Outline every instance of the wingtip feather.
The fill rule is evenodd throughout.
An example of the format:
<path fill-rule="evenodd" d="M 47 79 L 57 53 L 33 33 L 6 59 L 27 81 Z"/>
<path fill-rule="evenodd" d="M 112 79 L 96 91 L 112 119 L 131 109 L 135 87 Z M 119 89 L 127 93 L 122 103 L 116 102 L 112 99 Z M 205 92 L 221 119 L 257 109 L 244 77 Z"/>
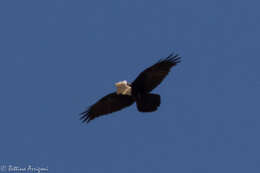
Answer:
<path fill-rule="evenodd" d="M 169 62 L 173 64 L 174 65 L 175 65 L 181 62 L 181 57 L 177 54 L 171 53 L 169 56 L 163 59 L 160 59 L 159 62 Z"/>
<path fill-rule="evenodd" d="M 90 119 L 91 120 L 90 116 L 89 112 L 90 114 L 90 108 L 87 109 L 87 110 L 79 114 L 81 115 L 80 119 L 82 122 L 83 123 L 89 123 Z"/>

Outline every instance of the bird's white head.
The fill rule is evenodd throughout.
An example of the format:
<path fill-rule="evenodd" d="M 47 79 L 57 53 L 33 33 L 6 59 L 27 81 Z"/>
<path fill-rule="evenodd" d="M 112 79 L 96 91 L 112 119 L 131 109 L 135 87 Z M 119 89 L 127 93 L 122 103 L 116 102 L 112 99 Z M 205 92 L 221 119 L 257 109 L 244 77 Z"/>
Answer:
<path fill-rule="evenodd" d="M 122 81 L 115 83 L 115 85 L 117 88 L 117 92 L 115 93 L 119 94 L 126 95 L 131 95 L 131 85 L 130 87 L 125 79 L 124 81 Z"/>

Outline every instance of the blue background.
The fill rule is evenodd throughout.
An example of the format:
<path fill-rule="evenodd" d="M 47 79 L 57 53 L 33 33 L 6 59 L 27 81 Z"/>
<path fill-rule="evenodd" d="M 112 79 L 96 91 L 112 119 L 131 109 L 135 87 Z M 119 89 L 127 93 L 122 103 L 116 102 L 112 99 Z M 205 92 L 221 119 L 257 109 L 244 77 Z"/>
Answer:
<path fill-rule="evenodd" d="M 222 172 L 253 173 L 260 173 L 260 141 L 259 137 L 260 127 L 259 109 L 260 95 L 260 65 L 260 22 L 259 1 L 227 0 L 199 0 L 195 1 L 181 0 L 170 1 L 140 0 L 87 0 L 0 0 L 0 7 L 0 139 L 0 164 L 24 167 L 30 164 L 36 167 L 48 167 L 50 172 L 64 173 L 79 172 L 99 173 L 103 172 L 120 173 L 147 172 L 151 173 L 166 172 L 218 173 Z M 114 114 L 96 119 L 88 124 L 82 124 L 79 120 L 79 113 L 105 95 L 115 90 L 114 83 L 123 80 L 133 81 L 140 72 L 172 52 L 179 53 L 183 58 L 181 64 L 174 68 L 164 82 L 153 92 L 161 94 L 162 104 L 157 112 L 146 114 L 139 113 L 134 105 Z"/>

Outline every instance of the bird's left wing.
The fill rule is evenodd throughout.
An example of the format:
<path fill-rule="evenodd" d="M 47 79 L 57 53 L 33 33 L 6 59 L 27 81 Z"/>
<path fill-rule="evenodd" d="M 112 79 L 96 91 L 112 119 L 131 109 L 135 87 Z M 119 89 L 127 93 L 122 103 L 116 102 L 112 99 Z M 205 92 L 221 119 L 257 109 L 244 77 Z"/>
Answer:
<path fill-rule="evenodd" d="M 132 87 L 136 89 L 145 93 L 147 93 L 151 91 L 160 84 L 163 80 L 168 74 L 173 66 L 175 66 L 180 62 L 180 58 L 178 54 L 175 55 L 171 54 L 167 57 L 167 58 L 159 60 L 159 61 L 139 74 L 139 75 L 132 84 Z"/>
<path fill-rule="evenodd" d="M 81 113 L 81 120 L 88 123 L 88 122 L 96 118 L 97 117 L 114 112 L 118 111 L 126 107 L 131 105 L 134 101 L 131 96 L 118 94 L 114 93 L 111 93 L 105 96 L 98 101 L 87 109 L 87 110 Z"/>

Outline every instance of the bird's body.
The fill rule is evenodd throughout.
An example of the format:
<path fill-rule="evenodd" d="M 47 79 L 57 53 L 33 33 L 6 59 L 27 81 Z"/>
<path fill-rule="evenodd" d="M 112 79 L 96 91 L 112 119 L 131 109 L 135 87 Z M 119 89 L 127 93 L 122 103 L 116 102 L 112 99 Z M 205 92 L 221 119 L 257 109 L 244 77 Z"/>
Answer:
<path fill-rule="evenodd" d="M 180 58 L 177 54 L 173 56 L 171 53 L 166 59 L 160 60 L 152 66 L 146 69 L 130 84 L 126 80 L 118 82 L 114 85 L 117 87 L 117 91 L 109 94 L 98 101 L 81 114 L 82 116 L 81 118 L 83 122 L 88 122 L 93 119 L 97 117 L 117 111 L 129 106 L 136 102 L 137 108 L 140 112 L 152 112 L 156 110 L 160 104 L 161 100 L 160 95 L 156 94 L 150 93 L 153 89 L 159 85 L 168 74 L 171 68 L 180 62 Z"/>

